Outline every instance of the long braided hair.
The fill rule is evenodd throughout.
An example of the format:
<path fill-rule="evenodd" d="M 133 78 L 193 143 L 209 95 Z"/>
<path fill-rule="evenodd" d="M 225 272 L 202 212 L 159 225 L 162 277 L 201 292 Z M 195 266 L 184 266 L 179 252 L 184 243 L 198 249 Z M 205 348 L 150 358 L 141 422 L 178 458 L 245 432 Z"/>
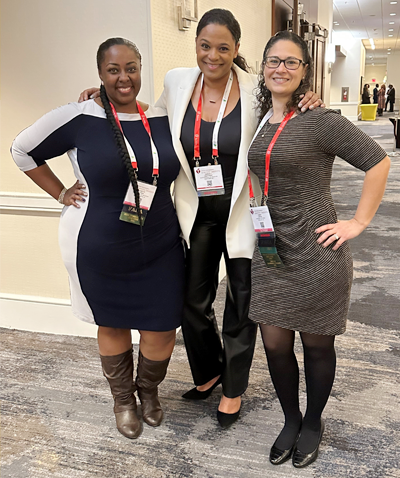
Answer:
<path fill-rule="evenodd" d="M 304 77 L 301 81 L 299 87 L 293 93 L 291 98 L 286 106 L 286 111 L 288 112 L 293 109 L 295 109 L 300 101 L 300 95 L 301 95 L 312 89 L 313 77 L 313 63 L 312 58 L 309 52 L 307 43 L 298 35 L 292 32 L 286 31 L 280 31 L 268 41 L 264 50 L 262 63 L 258 78 L 259 80 L 256 97 L 258 102 L 259 114 L 259 120 L 261 121 L 264 116 L 272 107 L 272 96 L 265 84 L 264 73 L 265 64 L 268 53 L 274 44 L 281 40 L 290 41 L 296 44 L 301 49 L 302 53 L 303 61 L 307 66 Z"/>
<path fill-rule="evenodd" d="M 106 113 L 106 116 L 112 128 L 116 145 L 120 156 L 128 172 L 129 178 L 133 188 L 137 212 L 140 226 L 142 227 L 142 217 L 140 207 L 140 197 L 136 172 L 132 166 L 130 158 L 124 139 L 122 132 L 117 124 L 110 106 L 110 102 L 103 84 L 100 88 L 100 97 Z M 104 58 L 105 53 L 111 46 L 118 45 L 123 45 L 127 46 L 133 50 L 140 61 L 141 61 L 141 56 L 137 46 L 128 40 L 116 37 L 108 39 L 99 46 L 97 53 L 97 65 L 99 72 Z"/>

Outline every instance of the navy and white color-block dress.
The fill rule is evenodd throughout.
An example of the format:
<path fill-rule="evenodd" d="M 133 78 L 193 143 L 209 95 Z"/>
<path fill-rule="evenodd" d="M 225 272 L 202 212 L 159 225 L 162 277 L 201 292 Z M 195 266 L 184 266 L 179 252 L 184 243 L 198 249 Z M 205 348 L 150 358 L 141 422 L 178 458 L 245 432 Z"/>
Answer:
<path fill-rule="evenodd" d="M 184 283 L 184 257 L 179 225 L 170 193 L 170 186 L 178 174 L 180 165 L 172 144 L 168 119 L 163 109 L 150 106 L 146 113 L 160 159 L 158 187 L 141 232 L 140 226 L 121 221 L 119 217 L 129 182 L 128 172 L 118 152 L 112 129 L 103 109 L 93 100 L 81 103 L 72 103 L 53 110 L 17 136 L 12 146 L 12 156 L 22 171 L 29 171 L 44 164 L 46 160 L 67 152 L 72 164 L 76 178 L 85 185 L 88 196 L 79 209 L 73 206 L 64 207 L 60 220 L 59 239 L 63 259 L 69 275 L 73 313 L 81 320 L 103 326 L 158 331 L 172 330 L 181 324 Z M 139 180 L 151 183 L 153 164 L 149 137 L 138 114 L 118 113 L 122 128 L 137 157 Z"/>

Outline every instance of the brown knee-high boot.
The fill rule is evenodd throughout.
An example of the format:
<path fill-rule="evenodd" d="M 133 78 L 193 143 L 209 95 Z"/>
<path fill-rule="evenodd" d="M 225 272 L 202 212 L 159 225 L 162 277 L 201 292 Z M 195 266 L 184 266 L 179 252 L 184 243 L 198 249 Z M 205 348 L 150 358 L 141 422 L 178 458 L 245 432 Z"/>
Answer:
<path fill-rule="evenodd" d="M 133 378 L 133 362 L 132 349 L 121 354 L 113 356 L 104 356 L 100 355 L 103 372 L 109 383 L 114 400 L 114 410 L 117 428 L 119 432 L 128 438 L 137 438 L 141 432 L 141 424 L 136 412 L 137 408 L 136 399 L 134 395 L 135 389 Z"/>
<path fill-rule="evenodd" d="M 163 412 L 158 397 L 158 385 L 164 380 L 169 362 L 171 358 L 161 361 L 153 361 L 145 358 L 139 350 L 139 354 L 137 371 L 136 384 L 138 394 L 142 407 L 142 416 L 144 421 L 151 426 L 158 426 L 161 424 L 163 417 Z"/>

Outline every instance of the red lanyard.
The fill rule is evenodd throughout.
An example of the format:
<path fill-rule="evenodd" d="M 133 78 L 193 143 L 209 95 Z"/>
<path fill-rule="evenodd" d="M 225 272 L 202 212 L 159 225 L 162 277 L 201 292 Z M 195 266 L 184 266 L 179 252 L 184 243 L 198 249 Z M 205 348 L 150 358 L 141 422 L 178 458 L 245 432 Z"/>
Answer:
<path fill-rule="evenodd" d="M 215 121 L 212 138 L 212 154 L 215 164 L 217 164 L 218 152 L 218 134 L 227 104 L 233 82 L 233 72 L 231 71 L 224 92 L 221 103 L 216 122 Z M 196 112 L 194 134 L 194 158 L 197 167 L 200 159 L 200 133 L 202 109 L 202 95 L 204 76 L 203 74 L 201 78 L 199 101 Z"/>
<path fill-rule="evenodd" d="M 201 91 L 200 93 L 197 110 L 196 113 L 195 121 L 194 136 L 194 159 L 199 161 L 200 157 L 200 128 L 201 124 L 202 106 L 202 98 Z"/>
<path fill-rule="evenodd" d="M 136 103 L 141 119 L 143 125 L 150 138 L 153 160 L 153 177 L 158 176 L 159 172 L 159 165 L 158 154 L 152 139 L 150 126 L 146 116 L 142 108 L 138 102 Z M 127 144 L 128 150 L 130 154 L 132 167 L 136 170 L 137 168 L 137 162 L 136 157 L 132 149 L 124 135 L 121 124 L 116 111 L 114 105 L 110 102 L 111 109 L 114 117 L 119 128 L 124 137 L 125 143 Z"/>
<path fill-rule="evenodd" d="M 271 153 L 274 146 L 279 136 L 290 119 L 294 115 L 294 110 L 287 114 L 283 120 L 280 124 L 267 149 L 265 157 L 265 177 L 264 196 L 265 202 L 268 197 L 269 179 L 270 163 Z M 250 199 L 254 199 L 254 193 L 251 182 L 249 171 L 248 172 L 248 181 L 249 185 Z"/>

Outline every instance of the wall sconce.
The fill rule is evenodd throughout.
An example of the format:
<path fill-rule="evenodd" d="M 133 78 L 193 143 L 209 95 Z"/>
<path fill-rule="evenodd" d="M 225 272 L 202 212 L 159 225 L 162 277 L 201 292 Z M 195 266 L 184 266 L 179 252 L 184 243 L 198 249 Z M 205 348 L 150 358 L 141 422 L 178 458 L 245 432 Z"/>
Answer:
<path fill-rule="evenodd" d="M 182 0 L 181 5 L 177 5 L 178 13 L 178 26 L 179 30 L 184 31 L 189 29 L 192 21 L 194 22 L 198 22 L 198 0 L 193 0 L 194 8 L 194 12 L 192 17 L 191 11 L 187 4 L 186 0 Z"/>

